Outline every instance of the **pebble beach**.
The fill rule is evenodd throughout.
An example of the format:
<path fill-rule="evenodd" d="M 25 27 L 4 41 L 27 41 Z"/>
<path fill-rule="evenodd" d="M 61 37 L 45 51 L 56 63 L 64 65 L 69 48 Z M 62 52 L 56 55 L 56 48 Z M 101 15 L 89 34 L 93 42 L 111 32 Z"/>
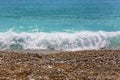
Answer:
<path fill-rule="evenodd" d="M 5 51 L 0 51 L 0 80 L 120 80 L 120 50 L 86 50 L 84 51 L 67 52 L 63 52 L 55 53 L 55 52 L 47 54 L 47 52 L 43 53 L 45 52 L 39 53 L 40 52 L 35 53 L 31 52 L 25 52 Z"/>

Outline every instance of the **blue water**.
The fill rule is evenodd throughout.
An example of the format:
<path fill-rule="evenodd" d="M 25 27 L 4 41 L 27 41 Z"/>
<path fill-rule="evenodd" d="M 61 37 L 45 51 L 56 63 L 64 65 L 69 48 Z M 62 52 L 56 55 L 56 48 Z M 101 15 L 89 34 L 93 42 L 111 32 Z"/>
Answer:
<path fill-rule="evenodd" d="M 10 49 L 12 45 L 17 44 L 21 46 L 25 49 L 46 49 L 50 47 L 54 48 L 58 50 L 62 49 L 69 50 L 73 50 L 94 49 L 101 49 L 101 46 L 105 48 L 109 46 L 111 49 L 111 45 L 113 49 L 119 48 L 120 40 L 119 36 L 120 34 L 120 4 L 119 6 L 120 2 L 119 0 L 113 0 L 115 1 L 109 0 L 59 0 L 0 0 L 0 39 L 1 37 L 0 44 L 0 49 Z"/>

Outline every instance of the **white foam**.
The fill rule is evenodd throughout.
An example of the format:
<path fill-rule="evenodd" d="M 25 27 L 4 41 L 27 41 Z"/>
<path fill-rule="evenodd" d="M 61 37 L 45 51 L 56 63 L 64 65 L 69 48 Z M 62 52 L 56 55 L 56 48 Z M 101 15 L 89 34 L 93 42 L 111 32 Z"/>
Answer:
<path fill-rule="evenodd" d="M 6 50 L 4 49 L 10 49 L 10 46 L 14 44 L 20 44 L 23 48 L 24 49 L 33 49 L 31 50 L 38 49 L 49 49 L 62 50 L 69 51 L 82 50 L 97 49 L 106 48 L 109 44 L 110 37 L 111 38 L 117 36 L 119 36 L 120 35 L 120 31 L 114 32 L 107 32 L 101 31 L 95 32 L 85 31 L 73 33 L 60 32 L 48 33 L 41 32 L 27 33 L 28 32 L 17 33 L 10 31 L 4 33 L 0 33 L 0 49 Z"/>

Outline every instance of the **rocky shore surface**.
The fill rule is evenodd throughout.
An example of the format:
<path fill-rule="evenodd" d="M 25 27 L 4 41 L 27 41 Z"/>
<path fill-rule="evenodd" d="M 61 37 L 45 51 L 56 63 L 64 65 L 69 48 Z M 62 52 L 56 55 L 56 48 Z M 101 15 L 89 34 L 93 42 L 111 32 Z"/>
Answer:
<path fill-rule="evenodd" d="M 40 53 L 20 52 L 3 51 L 0 51 L 0 80 L 120 80 L 120 51 L 118 50 L 88 50 L 84 51 L 68 52 L 51 53 L 51 54 Z"/>

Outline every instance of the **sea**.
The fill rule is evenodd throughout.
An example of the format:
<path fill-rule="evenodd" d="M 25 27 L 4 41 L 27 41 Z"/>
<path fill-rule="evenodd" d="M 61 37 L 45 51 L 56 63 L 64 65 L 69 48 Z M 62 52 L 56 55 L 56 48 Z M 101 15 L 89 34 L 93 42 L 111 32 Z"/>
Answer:
<path fill-rule="evenodd" d="M 39 50 L 46 49 L 59 50 L 68 51 L 87 50 L 91 50 L 112 49 L 120 49 L 120 0 L 0 0 L 0 50 L 12 50 L 16 49 L 29 50 Z"/>

